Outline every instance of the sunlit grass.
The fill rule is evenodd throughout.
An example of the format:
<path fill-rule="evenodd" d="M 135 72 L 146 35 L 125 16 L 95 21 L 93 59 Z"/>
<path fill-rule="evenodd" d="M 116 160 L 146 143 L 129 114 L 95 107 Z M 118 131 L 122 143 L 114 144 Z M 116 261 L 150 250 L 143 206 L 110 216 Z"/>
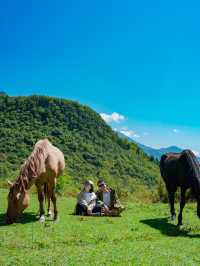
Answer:
<path fill-rule="evenodd" d="M 38 209 L 38 203 L 35 195 L 32 195 L 31 205 L 17 224 L 9 226 L 5 226 L 3 222 L 6 205 L 6 190 L 0 190 L 0 265 L 109 265 L 200 265 L 199 243 L 200 237 L 200 222 L 196 216 L 195 204 L 187 205 L 184 212 L 184 228 L 180 231 L 173 222 L 167 220 L 169 212 L 167 204 L 151 204 L 129 203 L 121 218 L 91 217 L 78 217 L 71 215 L 76 201 L 72 198 L 58 198 L 58 205 L 60 217 L 60 221 L 56 223 L 48 220 L 43 224 L 35 220 L 35 214 Z"/>

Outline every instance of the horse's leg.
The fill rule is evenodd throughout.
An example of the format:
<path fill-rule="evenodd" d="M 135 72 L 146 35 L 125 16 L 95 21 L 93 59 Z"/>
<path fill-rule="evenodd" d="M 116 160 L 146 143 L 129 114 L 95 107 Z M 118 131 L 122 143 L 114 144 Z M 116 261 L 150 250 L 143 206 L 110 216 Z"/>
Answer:
<path fill-rule="evenodd" d="M 200 191 L 199 184 L 198 180 L 193 180 L 193 183 L 191 189 L 192 193 L 194 194 L 197 201 L 197 215 L 200 219 Z"/>
<path fill-rule="evenodd" d="M 197 215 L 199 219 L 200 217 L 200 199 L 199 192 L 196 196 L 197 202 Z"/>
<path fill-rule="evenodd" d="M 52 217 L 51 202 L 51 193 L 50 195 L 51 191 L 50 188 L 48 187 L 50 187 L 48 183 L 47 186 L 47 194 L 48 206 L 47 210 L 48 214 L 48 217 Z"/>
<path fill-rule="evenodd" d="M 180 212 L 178 218 L 178 226 L 181 226 L 182 224 L 182 215 L 185 204 L 186 203 L 185 198 L 186 189 L 185 188 L 181 188 L 181 195 L 180 208 Z"/>
<path fill-rule="evenodd" d="M 50 203 L 51 199 L 49 194 L 48 196 L 48 207 L 47 212 L 48 210 L 48 216 L 51 217 L 52 216 L 51 205 L 51 201 Z"/>
<path fill-rule="evenodd" d="M 57 220 L 58 215 L 57 204 L 57 200 L 55 192 L 55 189 L 53 189 L 52 198 L 51 197 L 54 207 L 54 220 Z"/>
<path fill-rule="evenodd" d="M 198 198 L 197 201 L 197 215 L 199 219 L 200 217 L 200 198 Z"/>
<path fill-rule="evenodd" d="M 51 200 L 53 204 L 54 210 L 54 220 L 56 220 L 58 216 L 57 204 L 57 200 L 55 191 L 56 183 L 56 178 L 54 178 L 49 184 L 49 188 Z"/>
<path fill-rule="evenodd" d="M 40 221 L 45 221 L 45 212 L 43 204 L 45 196 L 44 195 L 44 191 L 42 186 L 41 185 L 37 185 L 38 198 L 39 202 L 40 216 Z"/>
<path fill-rule="evenodd" d="M 169 191 L 168 189 L 169 200 L 170 206 L 171 218 L 172 220 L 176 220 L 176 214 L 174 205 L 175 199 L 175 191 Z"/>

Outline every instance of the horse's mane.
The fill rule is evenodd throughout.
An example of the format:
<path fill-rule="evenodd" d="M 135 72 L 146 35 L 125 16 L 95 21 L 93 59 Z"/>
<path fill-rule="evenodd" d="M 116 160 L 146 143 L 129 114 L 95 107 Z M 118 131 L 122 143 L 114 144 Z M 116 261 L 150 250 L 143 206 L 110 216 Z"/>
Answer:
<path fill-rule="evenodd" d="M 47 140 L 41 140 L 37 142 L 31 154 L 28 158 L 24 163 L 21 168 L 20 173 L 15 182 L 15 185 L 19 186 L 22 191 L 26 190 L 28 186 L 29 183 L 33 181 L 39 174 L 41 171 L 42 167 L 44 167 L 44 162 L 47 156 L 47 146 L 49 143 L 49 141 Z"/>
<path fill-rule="evenodd" d="M 200 180 L 200 165 L 198 161 L 198 160 L 194 154 L 191 150 L 185 150 L 181 153 L 181 157 L 183 157 L 186 161 L 187 165 L 188 163 L 189 169 L 189 175 L 193 177 L 194 178 L 198 179 L 199 182 Z"/>

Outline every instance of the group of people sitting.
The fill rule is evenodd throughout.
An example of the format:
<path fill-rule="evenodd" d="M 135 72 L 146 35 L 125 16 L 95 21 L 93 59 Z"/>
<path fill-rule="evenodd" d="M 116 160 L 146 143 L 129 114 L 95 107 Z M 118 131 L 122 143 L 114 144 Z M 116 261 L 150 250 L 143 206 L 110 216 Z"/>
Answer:
<path fill-rule="evenodd" d="M 100 180 L 97 182 L 98 190 L 95 194 L 94 189 L 94 184 L 91 180 L 87 180 L 84 185 L 82 190 L 81 191 L 78 195 L 77 199 L 77 203 L 75 209 L 75 213 L 76 215 L 87 216 L 120 216 L 121 212 L 125 209 L 124 208 L 120 202 L 116 192 L 112 188 L 108 187 L 104 180 Z"/>

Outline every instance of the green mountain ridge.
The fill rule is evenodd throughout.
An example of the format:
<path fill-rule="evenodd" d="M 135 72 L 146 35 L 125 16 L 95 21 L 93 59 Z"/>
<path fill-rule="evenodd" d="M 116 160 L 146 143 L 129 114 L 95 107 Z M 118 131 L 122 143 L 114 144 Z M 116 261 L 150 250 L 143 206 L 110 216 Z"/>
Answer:
<path fill-rule="evenodd" d="M 75 183 L 79 183 L 88 178 L 98 179 L 103 178 L 112 184 L 120 185 L 129 189 L 136 183 L 139 182 L 149 186 L 154 186 L 157 182 L 159 175 L 158 165 L 141 150 L 137 145 L 119 137 L 105 122 L 98 113 L 86 106 L 73 101 L 43 96 L 13 97 L 1 94 L 0 99 L 0 179 L 8 178 L 11 172 L 19 171 L 20 166 L 28 156 L 32 150 L 35 143 L 40 139 L 47 138 L 64 152 L 66 161 L 66 169 L 67 173 Z"/>

